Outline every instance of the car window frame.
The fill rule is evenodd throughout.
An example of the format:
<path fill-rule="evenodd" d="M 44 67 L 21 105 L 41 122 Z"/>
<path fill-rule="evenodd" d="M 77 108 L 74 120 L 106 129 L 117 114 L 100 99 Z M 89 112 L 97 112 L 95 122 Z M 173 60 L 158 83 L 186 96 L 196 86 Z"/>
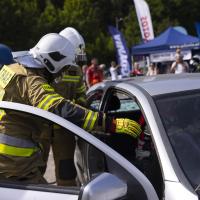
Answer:
<path fill-rule="evenodd" d="M 129 116 L 129 114 L 135 111 L 140 111 L 143 115 L 146 121 L 147 127 L 148 125 L 149 133 L 152 133 L 151 129 L 149 127 L 149 123 L 147 117 L 145 116 L 145 112 L 141 103 L 134 93 L 131 93 L 130 91 L 120 87 L 114 85 L 114 86 L 105 87 L 104 90 L 104 95 L 102 97 L 100 111 L 107 113 L 108 109 L 107 111 L 107 104 L 109 100 L 110 96 L 111 96 L 115 93 L 120 93 L 125 95 L 129 97 L 135 101 L 139 108 L 139 110 L 124 111 L 118 112 L 110 112 L 107 114 L 111 114 L 111 116 L 116 116 L 121 113 L 122 113 Z M 162 170 L 162 166 L 159 159 L 159 154 L 157 150 L 156 152 L 158 159 L 159 164 L 161 169 L 162 179 L 164 183 L 164 179 L 164 178 Z M 153 142 L 154 146 L 156 145 L 153 137 Z M 95 91 L 92 91 L 94 96 Z M 164 188 L 164 184 L 163 185 L 163 190 Z M 162 196 L 164 194 L 163 192 Z M 137 119 L 136 120 L 137 122 Z"/>
<path fill-rule="evenodd" d="M 86 106 L 91 108 L 92 110 L 99 111 L 101 107 L 102 101 L 104 94 L 104 90 L 100 89 L 98 89 L 96 90 L 91 92 L 87 94 L 87 101 Z M 101 99 L 99 100 L 100 102 L 98 106 L 98 109 L 93 109 L 95 108 L 91 107 L 91 104 L 94 99 L 96 95 L 99 95 L 96 93 L 101 93 L 100 96 L 101 94 Z"/>
<path fill-rule="evenodd" d="M 136 98 L 131 94 L 130 93 L 119 88 L 114 87 L 112 88 L 112 87 L 110 88 L 105 92 L 104 97 L 105 99 L 103 100 L 104 104 L 102 110 L 102 111 L 107 112 L 106 108 L 107 109 L 106 103 L 110 100 L 109 99 L 113 94 L 114 93 L 119 93 L 127 96 L 131 98 L 129 99 L 132 99 L 138 106 L 140 110 L 140 107 L 138 103 Z M 121 110 L 123 111 L 118 111 L 121 112 L 129 112 L 125 110 Z M 134 111 L 136 110 L 131 110 Z"/>

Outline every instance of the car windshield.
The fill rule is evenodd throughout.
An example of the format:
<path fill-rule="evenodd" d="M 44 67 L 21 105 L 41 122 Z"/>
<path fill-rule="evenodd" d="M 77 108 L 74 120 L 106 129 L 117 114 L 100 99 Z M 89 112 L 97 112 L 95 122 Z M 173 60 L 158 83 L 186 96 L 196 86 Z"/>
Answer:
<path fill-rule="evenodd" d="M 183 92 L 169 95 L 165 96 L 160 96 L 156 99 L 156 103 L 160 116 L 169 139 L 178 161 L 186 176 L 194 188 L 195 189 L 197 188 L 200 182 L 200 121 L 200 91 L 191 91 L 189 92 Z"/>

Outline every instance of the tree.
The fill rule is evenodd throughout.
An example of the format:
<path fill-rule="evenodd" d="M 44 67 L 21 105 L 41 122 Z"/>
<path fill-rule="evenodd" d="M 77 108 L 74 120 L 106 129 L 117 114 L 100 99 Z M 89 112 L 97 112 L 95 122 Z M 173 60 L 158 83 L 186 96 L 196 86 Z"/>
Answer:
<path fill-rule="evenodd" d="M 52 1 L 47 1 L 46 4 L 46 6 L 44 10 L 40 15 L 37 21 L 37 37 L 39 38 L 44 35 L 48 33 L 57 32 L 61 29 L 59 29 L 60 20 L 59 15 L 60 9 L 55 7 L 51 2 Z"/>
<path fill-rule="evenodd" d="M 32 43 L 32 34 L 34 33 L 35 29 L 34 25 L 36 24 L 37 20 L 36 16 L 38 15 L 36 0 L 29 1 L 25 0 L 1 0 L 0 3 L 0 7 L 2 8 L 0 12 L 0 41 L 8 45 L 14 50 L 21 50 L 29 48 Z"/>
<path fill-rule="evenodd" d="M 63 28 L 70 26 L 75 27 L 83 36 L 85 40 L 86 44 L 86 49 L 87 53 L 89 56 L 89 60 L 93 57 L 97 57 L 101 60 L 107 59 L 108 52 L 107 51 L 108 32 L 106 20 L 106 18 L 109 22 L 109 10 L 105 9 L 105 5 L 109 8 L 111 5 L 109 1 L 105 0 L 100 1 L 88 0 L 65 0 L 63 9 L 60 14 L 60 19 L 62 19 L 61 24 Z M 101 8 L 104 7 L 104 9 Z"/>
<path fill-rule="evenodd" d="M 33 0 L 1 0 L 0 3 L 1 8 L 0 13 L 0 41 L 10 46 L 14 51 L 19 50 L 30 49 L 44 34 L 52 32 L 59 32 L 67 26 L 71 26 L 77 29 L 84 37 L 86 44 L 86 48 L 89 60 L 94 56 L 99 58 L 100 62 L 108 63 L 116 58 L 116 51 L 111 36 L 108 31 L 108 25 L 116 26 L 116 18 L 120 18 L 124 19 L 119 22 L 119 28 L 126 40 L 128 47 L 141 43 L 141 35 L 133 0 L 102 0 L 100 1 L 92 0 Z M 194 24 L 200 17 L 200 4 L 195 0 L 146 0 L 150 8 L 155 37 L 170 26 L 182 26 L 186 28 L 189 34 L 196 34 Z"/>

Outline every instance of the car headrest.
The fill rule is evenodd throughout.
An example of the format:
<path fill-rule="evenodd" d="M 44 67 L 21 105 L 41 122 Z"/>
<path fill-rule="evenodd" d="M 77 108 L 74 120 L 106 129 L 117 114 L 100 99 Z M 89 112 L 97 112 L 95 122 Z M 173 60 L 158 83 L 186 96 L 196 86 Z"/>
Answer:
<path fill-rule="evenodd" d="M 113 110 L 117 110 L 120 109 L 120 102 L 119 98 L 115 95 L 112 95 L 109 100 L 108 109 L 109 111 Z"/>

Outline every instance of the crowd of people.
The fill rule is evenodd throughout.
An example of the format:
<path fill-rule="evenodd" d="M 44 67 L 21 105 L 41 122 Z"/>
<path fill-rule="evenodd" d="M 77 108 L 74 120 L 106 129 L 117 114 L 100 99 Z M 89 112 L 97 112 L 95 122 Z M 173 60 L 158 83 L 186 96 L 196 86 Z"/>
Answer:
<path fill-rule="evenodd" d="M 121 79 L 122 78 L 120 70 L 120 66 L 114 61 L 111 61 L 109 69 L 106 69 L 106 65 L 104 64 L 99 64 L 99 62 L 97 58 L 92 58 L 91 61 L 90 65 L 84 65 L 82 66 L 83 78 L 85 85 L 87 89 L 94 85 L 95 84 L 101 82 L 106 79 L 111 78 L 109 79 L 114 80 Z"/>
<path fill-rule="evenodd" d="M 173 62 L 166 62 L 160 63 L 150 62 L 148 66 L 140 66 L 140 62 L 133 62 L 132 64 L 132 68 L 130 72 L 130 77 L 139 76 L 150 76 L 160 74 L 173 73 L 177 74 L 181 73 L 194 72 L 199 72 L 200 70 L 200 55 L 196 55 L 191 58 L 191 59 L 186 61 L 184 60 L 184 56 L 182 53 L 180 48 L 177 48 Z M 87 89 L 91 87 L 93 85 L 106 79 L 107 80 L 117 80 L 122 78 L 123 76 L 121 73 L 121 68 L 119 64 L 115 61 L 114 60 L 110 62 L 110 66 L 106 67 L 106 65 L 104 64 L 98 64 L 98 59 L 94 57 L 91 61 L 91 65 L 83 65 L 82 70 L 83 68 L 84 79 Z"/>
<path fill-rule="evenodd" d="M 142 74 L 148 76 L 160 74 L 172 73 L 177 74 L 183 73 L 198 72 L 200 71 L 199 69 L 200 65 L 200 56 L 198 55 L 194 55 L 191 59 L 186 61 L 184 60 L 184 56 L 182 53 L 180 48 L 177 48 L 176 51 L 175 55 L 174 60 L 173 62 L 169 62 L 157 63 L 150 62 L 149 67 L 148 65 L 147 70 L 145 73 L 143 70 Z M 132 75 L 135 76 L 137 76 L 137 74 Z M 135 66 L 134 69 L 136 68 Z"/>

